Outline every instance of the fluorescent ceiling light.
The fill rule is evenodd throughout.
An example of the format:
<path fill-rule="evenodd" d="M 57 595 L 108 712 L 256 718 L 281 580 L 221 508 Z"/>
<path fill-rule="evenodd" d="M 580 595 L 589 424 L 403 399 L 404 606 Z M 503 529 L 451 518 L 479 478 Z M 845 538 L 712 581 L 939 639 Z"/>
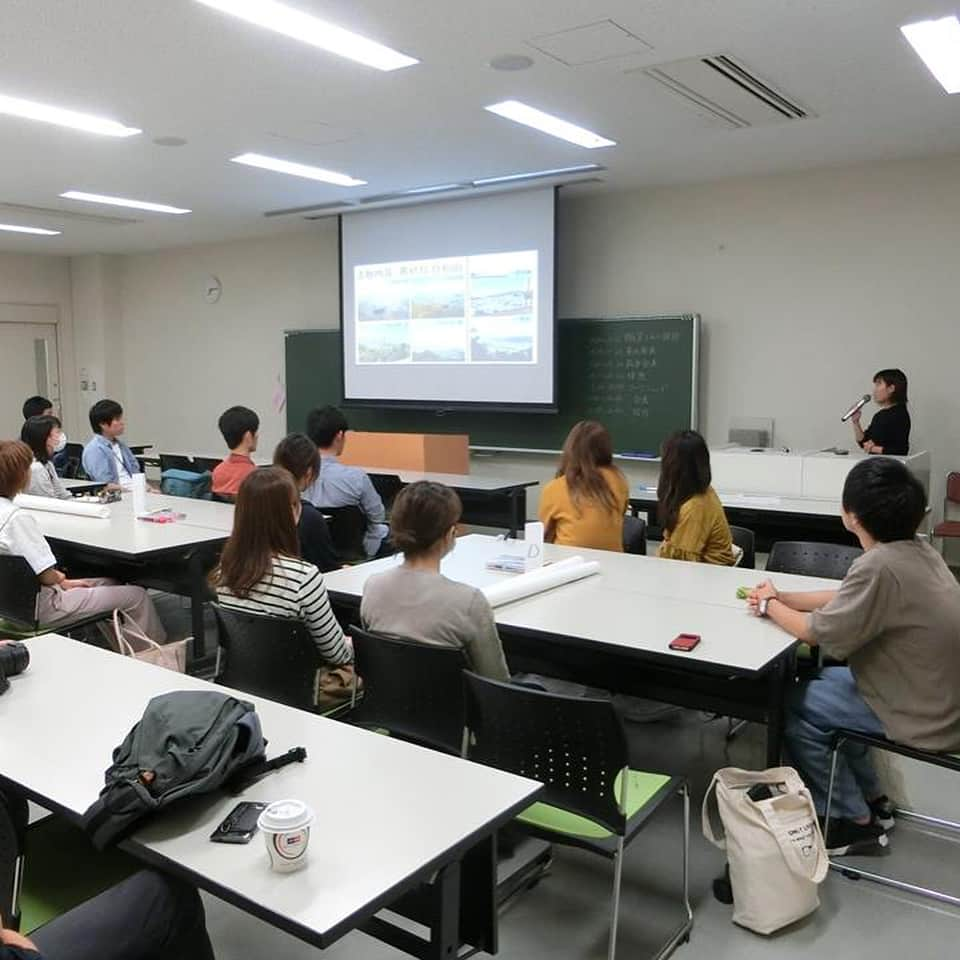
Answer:
<path fill-rule="evenodd" d="M 198 0 L 204 5 L 238 17 L 256 25 L 305 42 L 329 52 L 384 71 L 390 71 L 420 63 L 416 59 L 275 0 Z"/>
<path fill-rule="evenodd" d="M 469 188 L 473 184 L 467 183 L 449 183 L 447 184 L 441 184 L 412 188 L 402 191 L 407 195 L 414 195 L 448 191 Z"/>
<path fill-rule="evenodd" d="M 0 94 L 0 114 L 3 114 L 114 137 L 126 137 L 142 133 L 140 129 L 126 126 L 116 121 L 53 106 L 34 102 Z"/>
<path fill-rule="evenodd" d="M 356 186 L 365 185 L 367 181 L 353 178 L 345 174 L 308 165 L 271 157 L 254 153 L 247 153 L 231 158 L 231 162 L 242 164 L 285 174 L 333 184 L 340 186 Z"/>
<path fill-rule="evenodd" d="M 94 194 L 80 191 L 69 191 L 59 194 L 62 198 L 108 205 L 124 207 L 161 213 L 176 214 L 190 214 L 192 210 L 167 205 L 118 197 Z"/>
<path fill-rule="evenodd" d="M 547 113 L 516 100 L 507 100 L 484 107 L 488 111 L 572 143 L 591 149 L 616 145 L 615 141 L 607 139 L 593 132 Z"/>
<path fill-rule="evenodd" d="M 37 235 L 46 236 L 51 236 L 60 235 L 62 231 L 41 228 L 7 224 L 0 224 L 0 231 Z"/>
<path fill-rule="evenodd" d="M 575 166 L 518 173 L 478 179 L 473 181 L 473 186 L 481 186 L 507 182 L 576 174 L 598 171 L 604 169 L 600 164 L 586 164 Z"/>
<path fill-rule="evenodd" d="M 937 20 L 929 20 L 901 26 L 902 33 L 947 93 L 960 93 L 960 22 L 956 16 L 950 16 Z"/>

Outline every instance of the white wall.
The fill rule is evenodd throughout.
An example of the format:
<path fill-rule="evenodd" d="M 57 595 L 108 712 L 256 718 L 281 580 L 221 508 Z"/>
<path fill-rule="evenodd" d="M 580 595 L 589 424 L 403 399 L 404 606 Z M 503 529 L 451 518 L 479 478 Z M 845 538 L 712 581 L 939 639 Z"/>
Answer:
<path fill-rule="evenodd" d="M 278 377 L 284 376 L 284 330 L 339 325 L 339 283 L 336 221 L 321 221 L 305 232 L 267 239 L 200 246 L 123 258 L 121 288 L 126 379 L 125 409 L 130 439 L 156 443 L 162 450 L 221 453 L 224 444 L 216 428 L 217 417 L 230 405 L 241 404 L 255 409 L 261 417 L 261 448 L 268 456 L 285 431 L 285 413 L 276 411 L 273 400 Z M 218 276 L 223 286 L 222 298 L 214 305 L 203 300 L 207 276 Z"/>

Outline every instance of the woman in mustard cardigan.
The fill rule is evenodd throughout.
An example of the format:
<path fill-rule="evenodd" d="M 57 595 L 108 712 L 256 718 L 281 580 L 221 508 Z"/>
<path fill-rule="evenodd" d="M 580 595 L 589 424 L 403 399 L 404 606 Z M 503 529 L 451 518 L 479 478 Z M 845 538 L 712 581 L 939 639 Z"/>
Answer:
<path fill-rule="evenodd" d="M 679 431 L 669 437 L 663 447 L 658 489 L 659 517 L 664 536 L 657 556 L 665 558 L 732 566 L 736 561 L 730 530 L 720 501 L 712 487 L 709 452 L 703 437 L 694 430 Z"/>

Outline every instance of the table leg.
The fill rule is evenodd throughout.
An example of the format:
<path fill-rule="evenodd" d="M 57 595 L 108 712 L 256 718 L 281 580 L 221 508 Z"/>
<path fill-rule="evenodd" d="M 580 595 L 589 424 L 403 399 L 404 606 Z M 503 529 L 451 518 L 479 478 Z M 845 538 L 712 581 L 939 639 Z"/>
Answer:
<path fill-rule="evenodd" d="M 425 953 L 425 960 L 448 960 L 455 957 L 459 948 L 460 906 L 460 891 L 461 867 L 460 862 L 454 862 L 441 869 L 434 882 L 435 906 L 435 915 L 431 924 L 431 935 L 429 947 Z"/>
<path fill-rule="evenodd" d="M 516 538 L 519 532 L 524 526 L 526 522 L 526 488 L 522 487 L 510 490 L 510 509 L 511 523 L 510 538 Z"/>
<path fill-rule="evenodd" d="M 193 551 L 190 556 L 188 562 L 188 574 L 190 587 L 191 609 L 191 626 L 193 639 L 191 649 L 191 657 L 194 662 L 202 660 L 206 654 L 205 643 L 204 604 L 208 596 L 203 558 L 200 551 Z"/>
<path fill-rule="evenodd" d="M 780 766 L 783 747 L 784 723 L 784 707 L 789 681 L 792 674 L 791 667 L 793 660 L 792 653 L 788 651 L 773 664 L 769 672 L 768 681 L 767 714 L 767 766 L 772 767 Z"/>

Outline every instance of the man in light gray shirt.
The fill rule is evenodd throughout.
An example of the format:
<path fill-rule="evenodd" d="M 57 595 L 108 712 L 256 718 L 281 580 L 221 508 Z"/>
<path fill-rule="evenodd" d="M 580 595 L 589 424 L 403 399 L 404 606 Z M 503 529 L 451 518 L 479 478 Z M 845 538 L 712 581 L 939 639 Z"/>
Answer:
<path fill-rule="evenodd" d="M 359 468 L 341 464 L 338 459 L 344 448 L 348 426 L 347 420 L 339 409 L 330 406 L 312 411 L 308 416 L 306 433 L 319 449 L 320 461 L 316 480 L 305 492 L 304 497 L 318 509 L 351 506 L 359 507 L 367 520 L 363 546 L 368 558 L 385 552 L 390 529 L 385 521 L 386 514 L 383 502 L 366 473 Z"/>

